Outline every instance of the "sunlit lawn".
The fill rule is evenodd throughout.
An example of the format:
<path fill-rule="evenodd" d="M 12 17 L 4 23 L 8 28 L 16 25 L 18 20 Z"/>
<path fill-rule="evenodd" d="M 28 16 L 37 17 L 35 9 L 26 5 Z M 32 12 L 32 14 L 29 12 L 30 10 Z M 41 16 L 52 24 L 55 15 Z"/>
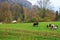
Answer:
<path fill-rule="evenodd" d="M 39 27 L 33 27 L 33 23 L 23 23 L 9 24 L 0 24 L 0 39 L 3 40 L 59 40 L 60 38 L 60 22 L 40 22 L 38 26 Z M 50 23 L 53 24 L 58 25 L 58 29 L 53 31 L 53 30 L 46 28 L 46 25 Z"/>

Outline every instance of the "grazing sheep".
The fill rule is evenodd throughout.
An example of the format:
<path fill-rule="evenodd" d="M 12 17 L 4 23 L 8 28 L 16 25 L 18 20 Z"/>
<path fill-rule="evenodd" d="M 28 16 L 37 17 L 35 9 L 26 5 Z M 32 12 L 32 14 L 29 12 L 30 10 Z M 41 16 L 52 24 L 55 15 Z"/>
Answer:
<path fill-rule="evenodd" d="M 52 25 L 51 29 L 54 30 L 55 30 L 59 27 L 56 25 Z"/>
<path fill-rule="evenodd" d="M 16 23 L 18 21 L 14 20 L 13 19 L 12 23 Z"/>
<path fill-rule="evenodd" d="M 3 24 L 1 21 L 0 24 Z"/>
<path fill-rule="evenodd" d="M 50 28 L 51 26 L 51 24 L 49 24 L 48 23 L 47 28 Z"/>
<path fill-rule="evenodd" d="M 53 24 L 49 24 L 48 23 L 47 28 L 53 29 L 51 30 L 55 30 L 59 27 L 58 26 Z"/>
<path fill-rule="evenodd" d="M 38 26 L 38 22 L 34 22 L 33 24 L 34 28 L 36 26 Z"/>

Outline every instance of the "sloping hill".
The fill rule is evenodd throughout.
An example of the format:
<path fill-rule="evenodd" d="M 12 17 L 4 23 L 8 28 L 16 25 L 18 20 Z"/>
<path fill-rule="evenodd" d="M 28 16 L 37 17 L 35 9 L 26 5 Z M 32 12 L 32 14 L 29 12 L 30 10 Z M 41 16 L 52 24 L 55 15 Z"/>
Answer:
<path fill-rule="evenodd" d="M 7 2 L 11 4 L 17 4 L 25 6 L 23 7 L 31 8 L 32 5 L 29 1 L 25 0 L 0 0 L 0 2 Z"/>

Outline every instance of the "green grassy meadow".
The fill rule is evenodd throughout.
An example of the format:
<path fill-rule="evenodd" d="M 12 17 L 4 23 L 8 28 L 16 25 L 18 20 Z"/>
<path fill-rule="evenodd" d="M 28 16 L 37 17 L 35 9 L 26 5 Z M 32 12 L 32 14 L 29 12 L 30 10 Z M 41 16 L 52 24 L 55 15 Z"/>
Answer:
<path fill-rule="evenodd" d="M 39 27 L 33 27 L 33 23 L 23 23 L 9 24 L 0 24 L 0 40 L 60 40 L 60 22 L 40 22 L 38 26 Z M 46 25 L 50 23 L 53 24 L 58 25 L 58 29 L 57 30 L 53 30 L 46 28 Z"/>

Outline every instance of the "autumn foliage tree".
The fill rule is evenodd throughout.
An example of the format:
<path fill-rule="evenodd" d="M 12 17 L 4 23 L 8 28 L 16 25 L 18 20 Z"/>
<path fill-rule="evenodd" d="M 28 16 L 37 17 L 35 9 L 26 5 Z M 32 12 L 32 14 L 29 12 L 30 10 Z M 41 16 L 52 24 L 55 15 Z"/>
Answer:
<path fill-rule="evenodd" d="M 39 21 L 39 22 L 42 22 L 42 21 L 54 21 L 56 19 L 56 12 L 54 12 L 53 10 L 50 10 L 48 8 L 46 8 L 47 7 L 47 3 L 50 2 L 46 0 L 44 1 L 45 3 L 44 6 L 41 5 L 41 3 L 39 3 L 39 6 L 41 5 L 41 7 L 32 7 L 32 9 L 29 9 L 27 7 L 25 7 L 18 4 L 9 4 L 8 2 L 2 2 L 2 3 L 0 3 L 0 22 L 11 23 L 13 20 L 15 20 L 20 23 L 20 22 L 34 22 L 34 21 Z M 40 1 L 39 1 L 40 2 Z M 47 2 L 47 3 L 46 2 Z"/>
<path fill-rule="evenodd" d="M 2 20 L 1 18 L 0 20 L 1 20 L 8 23 L 12 21 L 12 14 L 10 10 L 10 4 L 5 2 L 4 2 L 0 4 L 1 6 L 0 10 L 2 10 L 0 12 Z"/>

